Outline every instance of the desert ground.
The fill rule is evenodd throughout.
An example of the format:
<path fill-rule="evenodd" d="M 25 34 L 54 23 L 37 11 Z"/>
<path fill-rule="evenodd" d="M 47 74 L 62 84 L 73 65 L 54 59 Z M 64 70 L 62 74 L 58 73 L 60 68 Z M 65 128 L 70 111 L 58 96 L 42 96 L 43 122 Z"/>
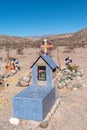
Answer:
<path fill-rule="evenodd" d="M 75 89 L 71 90 L 67 89 L 57 89 L 60 101 L 59 105 L 58 107 L 54 113 L 48 121 L 48 126 L 47 128 L 43 128 L 39 127 L 39 123 L 41 123 L 36 121 L 31 121 L 27 120 L 19 119 L 20 121 L 18 125 L 14 125 L 9 123 L 9 120 L 12 116 L 13 118 L 12 109 L 12 97 L 24 89 L 26 88 L 24 87 L 20 87 L 16 85 L 19 80 L 22 76 L 29 75 L 30 73 L 30 67 L 39 55 L 39 49 L 33 48 L 28 48 L 23 50 L 24 54 L 22 55 L 18 55 L 16 52 L 16 50 L 10 50 L 10 56 L 18 59 L 20 64 L 21 70 L 12 76 L 8 77 L 6 81 L 9 85 L 8 87 L 4 87 L 1 91 L 0 89 L 0 130 L 44 130 L 42 129 L 49 130 L 87 130 L 87 47 L 83 48 L 77 48 L 72 51 L 69 53 L 64 53 L 65 47 L 58 47 L 59 51 L 58 56 L 59 56 L 60 66 L 62 69 L 65 65 L 64 60 L 67 55 L 68 55 L 73 59 L 73 63 L 71 64 L 77 65 L 79 66 L 79 70 L 81 71 L 84 84 L 82 88 L 80 89 Z M 0 61 L 0 72 L 1 74 L 5 73 L 4 71 L 4 67 L 6 63 L 5 61 L 6 57 L 6 53 L 5 50 L 0 50 L 0 57 L 3 57 L 3 59 L 4 60 Z M 57 51 L 56 49 L 51 51 L 51 55 L 54 60 L 57 64 L 58 65 L 57 55 Z"/>

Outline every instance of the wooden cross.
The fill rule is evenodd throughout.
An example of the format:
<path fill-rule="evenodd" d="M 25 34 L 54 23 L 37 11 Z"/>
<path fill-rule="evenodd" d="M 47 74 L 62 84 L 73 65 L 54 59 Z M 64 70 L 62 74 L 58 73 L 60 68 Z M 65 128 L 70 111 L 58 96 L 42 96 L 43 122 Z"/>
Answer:
<path fill-rule="evenodd" d="M 53 48 L 53 45 L 48 45 L 47 43 L 47 39 L 44 39 L 44 43 L 45 44 L 41 45 L 41 47 L 43 50 L 46 55 L 48 50 L 49 49 Z"/>

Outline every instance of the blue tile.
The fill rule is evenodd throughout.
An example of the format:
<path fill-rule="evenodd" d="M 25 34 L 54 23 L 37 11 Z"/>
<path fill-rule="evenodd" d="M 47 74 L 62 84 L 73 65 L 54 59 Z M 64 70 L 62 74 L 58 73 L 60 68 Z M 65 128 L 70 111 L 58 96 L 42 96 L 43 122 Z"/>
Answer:
<path fill-rule="evenodd" d="M 32 77 L 33 75 L 33 85 L 36 86 L 37 84 L 37 67 L 38 66 L 34 65 L 32 71 L 33 69 Z"/>
<path fill-rule="evenodd" d="M 42 54 L 41 56 L 52 69 L 58 68 L 57 67 L 57 65 L 56 64 L 50 56 L 45 54 Z"/>
<path fill-rule="evenodd" d="M 38 90 L 38 94 L 36 90 L 34 91 L 33 88 L 34 89 L 32 85 L 30 88 L 26 88 L 26 89 L 15 96 L 13 98 L 13 116 L 17 118 L 21 118 L 29 120 L 39 120 L 39 121 L 44 119 L 50 110 L 55 101 L 55 89 L 53 88 L 46 89 L 45 87 L 39 87 Z M 32 89 L 33 90 L 36 94 L 36 95 L 31 94 Z M 37 95 L 39 96 L 36 96 Z"/>
<path fill-rule="evenodd" d="M 47 82 L 47 87 L 51 87 L 51 71 L 49 66 L 46 66 L 46 70 Z"/>

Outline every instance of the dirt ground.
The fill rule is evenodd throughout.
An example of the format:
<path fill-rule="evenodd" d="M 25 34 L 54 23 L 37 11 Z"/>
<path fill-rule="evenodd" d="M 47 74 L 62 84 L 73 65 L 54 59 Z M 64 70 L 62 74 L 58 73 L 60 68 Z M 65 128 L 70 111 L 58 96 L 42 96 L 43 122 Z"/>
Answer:
<path fill-rule="evenodd" d="M 65 48 L 63 47 L 58 47 L 59 51 L 58 55 L 57 53 L 57 50 L 52 50 L 51 55 L 54 60 L 58 65 L 60 61 L 60 67 L 62 68 L 64 65 L 64 61 L 65 57 L 69 55 L 73 60 L 73 63 L 71 64 L 78 65 L 80 69 L 80 70 L 83 74 L 84 86 L 82 89 L 70 90 L 64 89 L 58 90 L 59 97 L 61 101 L 60 102 L 59 106 L 54 113 L 49 121 L 49 124 L 47 128 L 44 129 L 47 130 L 87 130 L 87 47 L 85 48 L 78 48 L 73 51 L 69 53 L 64 53 Z M 30 70 L 29 72 L 30 67 L 39 55 L 39 49 L 31 48 L 27 48 L 29 49 L 24 49 L 24 54 L 22 55 L 18 55 L 16 52 L 16 50 L 10 50 L 10 56 L 18 59 L 20 63 L 21 71 L 20 71 L 14 75 L 9 77 L 6 81 L 9 85 L 8 87 L 3 88 L 0 92 L 0 130 L 43 130 L 43 128 L 38 127 L 39 122 L 20 119 L 20 121 L 19 125 L 11 125 L 9 122 L 9 120 L 12 116 L 13 118 L 12 111 L 12 97 L 24 89 L 26 88 L 24 87 L 20 87 L 16 85 L 19 80 L 22 76 L 29 75 Z M 3 61 L 0 61 L 0 71 L 2 75 L 4 73 L 4 69 L 6 56 L 6 52 L 3 50 L 1 50 L 0 55 L 0 57 L 3 57 Z M 59 57 L 59 62 L 57 59 L 57 54 Z"/>

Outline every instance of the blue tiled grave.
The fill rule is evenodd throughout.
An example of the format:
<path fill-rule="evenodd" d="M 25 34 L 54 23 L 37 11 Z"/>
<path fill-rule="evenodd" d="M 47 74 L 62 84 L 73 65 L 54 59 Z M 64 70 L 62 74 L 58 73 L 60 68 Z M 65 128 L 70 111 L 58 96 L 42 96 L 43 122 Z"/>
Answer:
<path fill-rule="evenodd" d="M 50 56 L 42 54 L 38 58 L 31 67 L 32 69 L 32 76 L 33 80 L 32 86 L 30 86 L 18 94 L 13 97 L 13 116 L 17 118 L 21 118 L 31 120 L 36 120 L 40 121 L 44 119 L 48 113 L 55 102 L 56 98 L 56 91 L 55 86 L 53 82 L 55 78 L 55 74 L 57 66 L 53 60 L 52 60 Z"/>
<path fill-rule="evenodd" d="M 50 111 L 51 108 L 55 102 L 56 97 L 55 96 L 55 88 L 46 88 L 46 86 L 42 87 L 42 86 L 33 87 L 35 86 L 31 86 L 29 87 L 15 96 L 13 98 L 13 113 L 14 117 L 26 119 L 31 120 L 36 120 L 40 121 L 44 119 L 49 111 Z"/>

